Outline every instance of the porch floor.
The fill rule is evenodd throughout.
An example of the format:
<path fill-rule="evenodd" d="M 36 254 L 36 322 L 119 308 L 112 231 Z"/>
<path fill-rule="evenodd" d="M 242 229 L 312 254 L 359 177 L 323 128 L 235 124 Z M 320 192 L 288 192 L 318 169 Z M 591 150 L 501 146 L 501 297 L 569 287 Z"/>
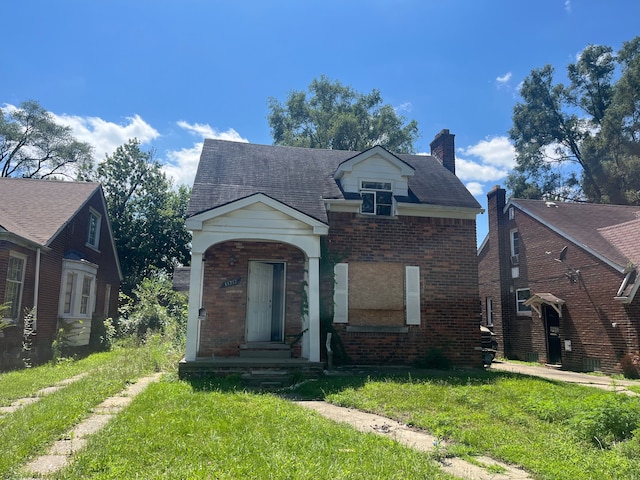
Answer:
<path fill-rule="evenodd" d="M 237 374 L 244 374 L 271 371 L 275 370 L 285 372 L 289 374 L 300 373 L 304 376 L 312 378 L 320 376 L 325 368 L 324 362 L 311 362 L 305 359 L 287 358 L 243 357 L 212 357 L 198 358 L 194 361 L 187 362 L 184 358 L 179 362 L 178 371 L 180 378 L 197 376 L 223 376 Z"/>

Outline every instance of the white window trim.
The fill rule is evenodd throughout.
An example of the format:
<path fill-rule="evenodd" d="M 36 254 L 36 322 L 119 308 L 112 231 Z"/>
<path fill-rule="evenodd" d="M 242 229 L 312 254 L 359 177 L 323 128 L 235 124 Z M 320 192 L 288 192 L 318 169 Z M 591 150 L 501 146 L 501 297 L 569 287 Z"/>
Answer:
<path fill-rule="evenodd" d="M 333 323 L 348 323 L 348 263 L 337 263 L 334 267 L 334 312 Z"/>
<path fill-rule="evenodd" d="M 385 179 L 385 180 L 366 178 L 362 179 L 362 177 L 359 181 L 359 192 L 361 196 L 364 193 L 374 193 L 374 205 L 373 212 L 364 212 L 361 205 L 360 209 L 360 213 L 364 215 L 378 216 L 385 217 L 391 217 L 395 216 L 396 206 L 396 202 L 394 196 L 394 182 L 390 180 Z M 390 215 L 379 215 L 376 213 L 377 207 L 377 199 L 376 192 L 390 192 L 391 196 Z M 367 188 L 363 187 L 364 182 L 381 183 L 385 183 L 390 185 L 390 190 L 383 190 Z"/>
<path fill-rule="evenodd" d="M 520 310 L 520 306 L 522 303 L 523 305 L 526 300 L 520 301 L 518 299 L 518 293 L 522 291 L 528 291 L 530 297 L 530 288 L 518 288 L 520 289 L 516 289 L 515 293 L 516 313 L 517 316 L 531 316 L 531 309 L 525 310 Z"/>
<path fill-rule="evenodd" d="M 86 245 L 94 249 L 98 250 L 99 248 L 100 241 L 101 225 L 102 215 L 94 209 L 90 208 L 89 216 L 88 220 L 87 237 Z M 91 225 L 91 220 L 92 216 L 96 218 L 95 240 L 93 243 L 90 241 Z"/>
<path fill-rule="evenodd" d="M 59 302 L 59 317 L 73 319 L 91 319 L 94 312 L 96 300 L 97 269 L 97 265 L 84 261 L 66 259 L 63 262 L 63 270 L 61 280 L 61 284 Z M 80 313 L 82 299 L 83 283 L 85 277 L 91 278 L 91 283 L 87 307 L 87 312 L 83 314 Z M 65 312 L 65 301 L 67 290 L 67 278 L 69 274 L 74 274 L 71 295 L 71 306 L 69 312 Z"/>
<path fill-rule="evenodd" d="M 510 250 L 511 256 L 519 256 L 520 250 L 520 246 L 521 240 L 518 229 L 512 229 L 510 232 Z M 515 249 L 514 238 L 517 233 L 518 239 L 518 252 L 515 252 Z"/>
<path fill-rule="evenodd" d="M 405 292 L 406 314 L 406 325 L 420 325 L 421 321 L 420 285 L 420 266 L 405 266 Z"/>
<path fill-rule="evenodd" d="M 493 302 L 491 297 L 486 297 L 485 300 L 486 316 L 487 326 L 493 326 L 494 322 L 493 321 Z"/>
<path fill-rule="evenodd" d="M 21 253 L 9 250 L 9 259 L 12 257 L 19 259 L 23 261 L 22 272 L 22 277 L 20 280 L 20 288 L 18 296 L 18 305 L 16 311 L 16 317 L 3 317 L 3 319 L 12 324 L 16 324 L 20 318 L 20 314 L 22 307 L 22 299 L 24 291 L 24 287 L 27 265 L 27 256 Z M 3 298 L 3 302 L 7 302 L 6 296 L 7 290 L 6 285 L 9 281 L 8 276 L 8 264 L 7 266 L 7 270 L 4 272 L 5 278 L 5 298 Z M 9 308 L 5 314 L 8 312 L 10 314 L 13 308 Z"/>

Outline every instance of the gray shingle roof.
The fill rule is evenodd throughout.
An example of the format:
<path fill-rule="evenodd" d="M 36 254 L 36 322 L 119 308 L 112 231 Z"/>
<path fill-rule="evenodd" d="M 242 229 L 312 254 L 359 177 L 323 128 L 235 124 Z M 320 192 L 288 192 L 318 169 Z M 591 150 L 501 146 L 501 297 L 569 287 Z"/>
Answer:
<path fill-rule="evenodd" d="M 636 265 L 640 265 L 640 248 L 637 241 L 640 236 L 640 206 L 628 206 L 601 204 L 577 203 L 568 203 L 558 202 L 551 206 L 547 206 L 547 202 L 540 200 L 511 199 L 510 203 L 541 221 L 566 237 L 574 240 L 577 244 L 594 252 L 621 267 L 625 267 L 630 260 Z"/>
<path fill-rule="evenodd" d="M 346 199 L 333 176 L 339 164 L 359 154 L 359 152 L 262 145 L 206 139 L 204 144 L 186 216 L 191 216 L 246 197 L 256 193 L 262 193 L 323 222 L 327 222 L 326 210 L 322 199 Z M 409 199 L 417 203 L 479 209 L 480 205 L 455 175 L 442 166 L 434 156 L 396 155 L 415 169 L 415 175 L 409 179 L 410 194 Z"/>
<path fill-rule="evenodd" d="M 0 227 L 20 237 L 47 247 L 60 230 L 88 200 L 100 186 L 97 182 L 72 182 L 16 178 L 0 178 Z"/>

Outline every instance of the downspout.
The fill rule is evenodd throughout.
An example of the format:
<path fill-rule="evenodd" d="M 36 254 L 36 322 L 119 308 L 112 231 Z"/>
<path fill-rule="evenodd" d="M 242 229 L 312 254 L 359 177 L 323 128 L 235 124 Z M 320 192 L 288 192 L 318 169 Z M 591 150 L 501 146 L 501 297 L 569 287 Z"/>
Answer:
<path fill-rule="evenodd" d="M 34 322 L 33 326 L 34 330 L 37 330 L 38 306 L 39 284 L 39 279 L 41 256 L 41 250 L 39 247 L 36 251 L 35 279 L 34 286 L 33 310 L 34 316 Z"/>

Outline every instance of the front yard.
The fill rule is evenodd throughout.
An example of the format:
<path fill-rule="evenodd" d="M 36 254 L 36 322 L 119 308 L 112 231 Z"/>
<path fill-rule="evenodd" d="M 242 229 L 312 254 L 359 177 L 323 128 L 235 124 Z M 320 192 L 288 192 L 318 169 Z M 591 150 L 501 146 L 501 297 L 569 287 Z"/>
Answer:
<path fill-rule="evenodd" d="M 327 377 L 271 393 L 245 391 L 239 378 L 188 382 L 179 380 L 175 372 L 176 357 L 160 344 L 138 348 L 122 348 L 58 367 L 46 366 L 0 375 L 0 404 L 8 404 L 17 397 L 33 394 L 44 385 L 85 371 L 89 374 L 68 386 L 0 419 L 0 478 L 21 478 L 26 461 L 44 450 L 74 424 L 90 414 L 95 405 L 137 377 L 153 370 L 167 369 L 162 381 L 151 385 L 103 429 L 91 437 L 85 448 L 75 453 L 73 462 L 51 478 L 84 478 L 346 478 L 450 478 L 438 468 L 437 460 L 452 454 L 472 461 L 480 453 L 524 467 L 535 478 L 559 479 L 592 478 L 640 478 L 640 400 L 635 397 L 500 372 L 422 372 L 417 375 L 358 375 Z M 346 425 L 333 423 L 289 401 L 293 399 L 323 399 L 337 404 L 374 412 L 426 430 L 453 443 L 430 454 L 417 452 L 378 435 L 360 433 Z"/>

